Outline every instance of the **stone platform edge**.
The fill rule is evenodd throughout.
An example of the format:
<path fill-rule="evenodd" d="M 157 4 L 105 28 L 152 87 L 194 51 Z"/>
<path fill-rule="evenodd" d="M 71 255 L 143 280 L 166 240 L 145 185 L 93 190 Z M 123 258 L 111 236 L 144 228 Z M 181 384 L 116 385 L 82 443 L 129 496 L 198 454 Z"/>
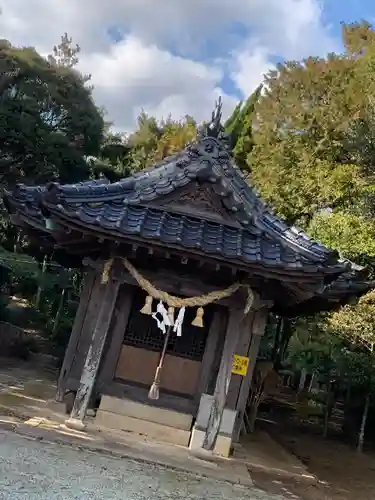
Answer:
<path fill-rule="evenodd" d="M 6 422 L 0 422 L 0 432 L 7 433 L 14 433 L 27 439 L 38 440 L 45 443 L 56 444 L 63 446 L 73 446 L 79 450 L 105 454 L 117 458 L 123 458 L 150 465 L 155 465 L 187 474 L 209 479 L 213 479 L 220 482 L 243 486 L 249 488 L 254 486 L 248 470 L 245 466 L 241 467 L 244 471 L 246 468 L 246 474 L 237 474 L 227 471 L 222 467 L 212 467 L 213 462 L 210 462 L 210 466 L 204 465 L 204 460 L 196 456 L 188 450 L 185 457 L 179 459 L 156 452 L 154 446 L 148 450 L 143 451 L 135 450 L 133 446 L 125 443 L 116 443 L 109 440 L 103 440 L 99 442 L 94 441 L 99 438 L 94 433 L 87 431 L 87 437 L 93 440 L 83 439 L 79 437 L 62 434 L 55 430 L 39 427 L 34 427 L 24 423 Z M 228 464 L 233 470 L 233 464 Z M 215 458 L 215 462 L 219 461 Z"/>

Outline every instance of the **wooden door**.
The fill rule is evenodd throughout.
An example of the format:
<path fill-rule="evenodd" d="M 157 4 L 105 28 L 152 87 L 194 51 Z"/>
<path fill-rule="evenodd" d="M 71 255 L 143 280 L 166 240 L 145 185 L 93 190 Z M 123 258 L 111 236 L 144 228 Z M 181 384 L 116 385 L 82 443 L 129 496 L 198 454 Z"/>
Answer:
<path fill-rule="evenodd" d="M 124 338 L 115 375 L 116 379 L 149 388 L 153 381 L 164 341 L 164 335 L 157 327 L 156 321 L 150 316 L 140 313 L 145 301 L 146 294 L 139 288 L 134 295 L 133 303 L 127 327 L 124 333 Z M 187 397 L 194 397 L 198 387 L 208 332 L 213 310 L 208 307 L 205 311 L 203 328 L 195 327 L 191 324 L 196 314 L 196 309 L 187 308 L 185 316 L 181 338 L 172 333 L 169 341 L 161 378 L 161 389 L 170 393 Z"/>

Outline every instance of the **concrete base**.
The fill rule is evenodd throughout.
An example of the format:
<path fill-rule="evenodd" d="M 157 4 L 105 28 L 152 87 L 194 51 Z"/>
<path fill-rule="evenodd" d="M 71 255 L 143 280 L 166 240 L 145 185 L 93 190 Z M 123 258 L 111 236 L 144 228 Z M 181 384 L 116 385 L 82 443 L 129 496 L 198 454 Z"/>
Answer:
<path fill-rule="evenodd" d="M 232 441 L 231 437 L 223 436 L 219 434 L 213 451 L 214 454 L 224 457 L 229 457 L 231 451 Z M 193 451 L 195 451 L 200 454 L 203 449 L 203 443 L 205 435 L 205 431 L 194 428 L 191 434 L 191 438 L 189 448 Z"/>
<path fill-rule="evenodd" d="M 65 421 L 65 425 L 66 427 L 74 430 L 81 431 L 85 430 L 86 426 L 83 421 L 74 418 L 70 418 Z"/>
<path fill-rule="evenodd" d="M 94 421 L 95 425 L 109 429 L 131 432 L 145 436 L 156 441 L 170 443 L 182 446 L 188 446 L 190 438 L 190 430 L 178 429 L 177 428 L 148 421 L 141 419 L 117 414 L 99 409 Z"/>
<path fill-rule="evenodd" d="M 190 431 L 191 429 L 193 419 L 192 415 L 153 406 L 146 403 L 140 403 L 132 401 L 128 399 L 123 399 L 115 398 L 110 396 L 104 395 L 101 400 L 99 411 L 103 411 L 138 419 L 178 429 Z"/>
<path fill-rule="evenodd" d="M 203 449 L 203 445 L 205 434 L 207 428 L 212 405 L 214 397 L 212 395 L 202 394 L 195 424 L 191 435 L 191 439 L 189 447 L 191 450 L 196 452 Z M 223 414 L 220 427 L 219 432 L 213 452 L 217 455 L 224 457 L 228 457 L 230 454 L 232 446 L 232 435 L 237 415 L 236 411 L 225 408 Z"/>

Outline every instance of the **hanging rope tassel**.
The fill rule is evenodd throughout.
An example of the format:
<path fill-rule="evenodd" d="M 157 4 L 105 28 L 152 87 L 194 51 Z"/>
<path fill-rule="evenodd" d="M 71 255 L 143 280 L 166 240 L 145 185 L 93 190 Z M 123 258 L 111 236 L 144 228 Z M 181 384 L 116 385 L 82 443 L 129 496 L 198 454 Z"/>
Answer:
<path fill-rule="evenodd" d="M 203 320 L 204 310 L 201 306 L 197 309 L 197 313 L 195 318 L 192 323 L 192 325 L 198 327 L 202 328 L 204 325 Z"/>
<path fill-rule="evenodd" d="M 148 395 L 148 398 L 152 400 L 158 400 L 159 398 L 160 377 L 161 373 L 161 368 L 158 367 L 156 371 L 154 381 L 150 388 Z"/>
<path fill-rule="evenodd" d="M 140 312 L 147 315 L 152 315 L 152 309 L 153 297 L 149 295 L 146 298 L 145 304 L 144 305 Z"/>
<path fill-rule="evenodd" d="M 163 366 L 166 352 L 172 328 L 171 324 L 167 329 L 164 341 L 163 349 L 161 355 L 158 366 L 155 373 L 155 377 L 153 383 L 150 388 L 148 395 L 149 399 L 155 400 L 159 400 L 159 391 L 160 385 L 161 373 Z"/>

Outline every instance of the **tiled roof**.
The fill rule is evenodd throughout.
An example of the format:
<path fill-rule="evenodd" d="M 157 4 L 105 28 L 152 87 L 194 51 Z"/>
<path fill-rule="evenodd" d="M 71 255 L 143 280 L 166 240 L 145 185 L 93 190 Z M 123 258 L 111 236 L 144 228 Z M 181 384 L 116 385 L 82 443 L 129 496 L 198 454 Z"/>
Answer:
<path fill-rule="evenodd" d="M 28 187 L 20 185 L 4 197 L 10 212 L 16 212 L 30 225 L 48 233 L 45 223 L 46 218 L 51 216 L 61 223 L 87 230 L 107 239 L 131 241 L 135 239 L 175 248 L 188 253 L 203 253 L 210 257 L 244 267 L 272 270 L 280 277 L 284 272 L 309 278 L 316 274 L 318 283 L 323 275 L 330 275 L 326 282 L 343 275 L 341 280 L 332 282 L 332 288 L 326 287 L 322 293 L 316 295 L 316 300 L 326 301 L 338 294 L 342 298 L 350 295 L 350 290 L 359 295 L 372 288 L 372 284 L 356 278 L 359 270 L 354 268 L 351 262 L 340 260 L 338 253 L 311 239 L 306 233 L 286 224 L 269 209 L 234 164 L 225 142 L 219 135 L 207 133 L 178 154 L 170 157 L 148 169 L 115 183 L 111 183 L 104 179 L 71 185 L 50 184 L 46 186 Z M 227 217 L 210 217 L 207 211 L 186 213 L 163 205 L 163 197 L 172 195 L 182 189 L 196 189 L 197 184 L 207 186 L 217 198 Z M 349 272 L 350 279 L 343 274 Z"/>
<path fill-rule="evenodd" d="M 313 313 L 317 311 L 329 310 L 337 308 L 341 305 L 345 304 L 353 298 L 358 298 L 369 291 L 375 288 L 375 281 L 367 281 L 362 270 L 358 272 L 353 271 L 344 273 L 335 280 L 325 286 L 321 293 L 318 293 L 302 304 L 298 304 L 291 306 L 287 312 L 291 315 L 295 312 L 296 315 Z"/>
<path fill-rule="evenodd" d="M 71 218 L 72 223 L 88 225 L 97 231 L 112 232 L 117 238 L 134 235 L 147 239 L 176 245 L 188 249 L 196 249 L 220 258 L 256 263 L 260 265 L 280 267 L 308 272 L 340 273 L 349 266 L 344 262 L 339 262 L 337 253 L 310 239 L 304 232 L 289 226 L 272 214 L 233 163 L 231 157 L 217 138 L 205 137 L 198 143 L 188 146 L 183 152 L 169 158 L 151 168 L 115 183 L 110 183 L 106 180 L 90 181 L 73 185 L 51 184 L 45 187 L 34 187 L 18 186 L 8 197 L 8 202 L 14 207 L 36 217 L 41 214 L 40 208 L 44 206 L 52 211 L 54 215 Z M 224 208 L 230 213 L 234 224 L 207 220 L 206 214 L 199 214 L 195 217 L 172 212 L 161 207 L 152 207 L 152 202 L 193 182 L 207 183 L 221 200 Z"/>
<path fill-rule="evenodd" d="M 62 212 L 72 220 L 76 220 L 105 231 L 109 230 L 124 235 L 131 235 L 138 236 L 146 240 L 158 240 L 166 244 L 175 245 L 189 249 L 197 249 L 216 257 L 239 260 L 245 263 L 258 263 L 267 266 L 280 266 L 300 269 L 305 268 L 306 272 L 315 272 L 320 264 L 318 261 L 313 262 L 289 248 L 267 238 L 265 234 L 226 225 L 215 222 L 175 213 L 171 213 L 162 209 L 134 205 L 118 206 L 111 203 L 98 206 L 83 204 L 76 209 L 61 208 Z"/>

